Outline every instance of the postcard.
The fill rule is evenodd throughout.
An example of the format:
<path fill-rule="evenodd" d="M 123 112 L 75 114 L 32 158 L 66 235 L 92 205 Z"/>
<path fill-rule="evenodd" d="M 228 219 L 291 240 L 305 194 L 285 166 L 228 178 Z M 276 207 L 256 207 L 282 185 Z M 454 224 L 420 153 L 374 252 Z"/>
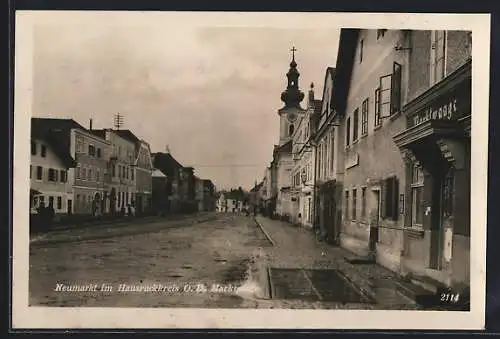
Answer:
<path fill-rule="evenodd" d="M 125 328 L 480 329 L 484 327 L 486 258 L 487 140 L 488 131 L 490 16 L 481 14 L 307 13 L 23 11 L 16 12 L 15 51 L 13 254 L 13 328 Z"/>

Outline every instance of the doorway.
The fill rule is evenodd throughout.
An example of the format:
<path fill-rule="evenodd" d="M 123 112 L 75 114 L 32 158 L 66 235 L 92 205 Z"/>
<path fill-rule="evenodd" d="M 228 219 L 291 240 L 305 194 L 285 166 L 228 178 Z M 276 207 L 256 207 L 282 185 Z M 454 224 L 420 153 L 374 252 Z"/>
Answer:
<path fill-rule="evenodd" d="M 70 215 L 72 214 L 72 201 L 73 200 L 69 199 L 67 201 L 67 214 Z"/>
<path fill-rule="evenodd" d="M 378 242 L 379 236 L 380 209 L 380 190 L 372 190 L 373 196 L 373 204 L 371 212 L 371 218 L 369 236 L 369 255 L 370 259 L 375 260 L 376 258 L 376 247 Z"/>

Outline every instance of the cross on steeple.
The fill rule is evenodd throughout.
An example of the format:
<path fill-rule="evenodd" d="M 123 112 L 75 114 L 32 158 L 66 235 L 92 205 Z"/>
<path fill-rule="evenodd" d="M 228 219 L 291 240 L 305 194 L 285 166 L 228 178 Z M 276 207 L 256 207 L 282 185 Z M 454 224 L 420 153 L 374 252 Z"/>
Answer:
<path fill-rule="evenodd" d="M 296 50 L 297 52 L 297 49 L 293 46 L 291 50 L 292 52 L 292 60 L 294 60 L 294 55 Z"/>

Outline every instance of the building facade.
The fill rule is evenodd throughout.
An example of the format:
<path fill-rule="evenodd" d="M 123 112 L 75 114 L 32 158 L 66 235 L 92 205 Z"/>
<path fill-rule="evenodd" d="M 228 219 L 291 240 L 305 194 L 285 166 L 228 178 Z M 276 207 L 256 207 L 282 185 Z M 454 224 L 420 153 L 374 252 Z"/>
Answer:
<path fill-rule="evenodd" d="M 183 166 L 169 153 L 163 153 L 159 152 L 157 153 L 153 153 L 153 164 L 155 169 L 163 174 L 166 179 L 157 180 L 153 182 L 155 191 L 159 192 L 165 189 L 167 198 L 164 205 L 159 205 L 157 201 L 154 202 L 156 207 L 160 209 L 159 212 L 169 214 L 181 212 L 182 208 L 183 196 L 181 190 L 183 186 L 181 173 L 182 173 Z M 166 180 L 166 185 L 162 182 Z"/>
<path fill-rule="evenodd" d="M 280 125 L 279 144 L 273 149 L 273 160 L 272 165 L 276 179 L 276 207 L 275 212 L 278 216 L 287 220 L 292 220 L 294 213 L 294 206 L 292 201 L 293 189 L 291 179 L 291 174 L 294 164 L 292 144 L 294 134 L 298 123 L 305 114 L 306 110 L 302 108 L 300 104 L 304 98 L 304 94 L 299 87 L 299 81 L 300 73 L 298 72 L 297 65 L 294 54 L 295 49 L 292 49 L 293 53 L 289 71 L 287 73 L 287 87 L 281 96 L 284 106 L 277 111 L 280 118 Z"/>
<path fill-rule="evenodd" d="M 293 138 L 293 145 L 292 143 L 294 165 L 291 173 L 292 193 L 292 206 L 293 211 L 292 218 L 292 222 L 307 227 L 312 227 L 314 223 L 314 210 L 315 154 L 314 139 L 316 118 L 317 112 L 321 107 L 321 100 L 315 100 L 314 95 L 314 86 L 312 83 L 308 95 L 307 108 L 304 115 L 300 117 Z"/>
<path fill-rule="evenodd" d="M 335 244 L 339 244 L 342 222 L 342 198 L 344 167 L 344 152 L 343 141 L 344 136 L 342 116 L 338 114 L 333 104 L 334 95 L 335 68 L 328 67 L 325 74 L 322 99 L 322 105 L 317 117 L 317 128 L 314 142 L 316 146 L 316 165 L 315 169 L 316 187 L 316 221 L 323 238 L 329 242 Z"/>
<path fill-rule="evenodd" d="M 367 255 L 389 269 L 404 274 L 410 273 L 423 276 L 449 286 L 457 282 L 468 283 L 469 202 L 470 117 L 470 55 L 466 52 L 470 43 L 468 32 L 342 29 L 334 88 L 335 108 L 343 118 L 344 141 L 343 214 L 340 241 L 343 246 L 361 255 Z M 455 209 L 458 204 L 460 213 Z"/>
<path fill-rule="evenodd" d="M 109 142 L 110 148 L 108 166 L 108 182 L 109 190 L 108 194 L 110 203 L 110 213 L 128 214 L 135 202 L 136 184 L 134 166 L 136 158 L 136 144 L 128 137 L 123 135 L 122 131 L 107 129 L 91 130 L 93 134 Z"/>
<path fill-rule="evenodd" d="M 56 214 L 71 214 L 73 211 L 73 199 L 72 184 L 68 179 L 68 173 L 76 164 L 69 151 L 60 145 L 58 139 L 51 133 L 47 131 L 47 126 L 41 126 L 40 119 L 33 124 L 35 118 L 32 118 L 31 135 L 30 181 L 30 213 L 37 213 L 37 208 L 52 206 Z"/>
<path fill-rule="evenodd" d="M 74 205 L 74 213 L 98 216 L 103 215 L 110 212 L 111 208 L 108 190 L 109 186 L 108 167 L 110 151 L 110 142 L 96 135 L 85 129 L 79 128 L 73 128 L 71 131 L 71 152 L 76 162 L 76 167 L 70 174 L 70 178 L 73 185 Z"/>
<path fill-rule="evenodd" d="M 132 173 L 135 172 L 135 182 L 136 186 L 135 201 L 133 201 L 136 213 L 138 215 L 150 213 L 152 209 L 152 173 L 153 169 L 150 146 L 145 140 L 138 140 L 136 143 L 136 157 L 134 165 L 131 169 Z"/>

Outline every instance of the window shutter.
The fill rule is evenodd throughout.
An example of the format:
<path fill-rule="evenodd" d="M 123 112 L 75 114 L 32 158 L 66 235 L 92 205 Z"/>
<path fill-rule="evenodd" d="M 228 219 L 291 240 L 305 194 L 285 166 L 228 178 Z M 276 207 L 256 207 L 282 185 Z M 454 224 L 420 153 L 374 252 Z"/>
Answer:
<path fill-rule="evenodd" d="M 391 79 L 391 96 L 390 100 L 391 104 L 391 109 L 390 113 L 391 115 L 399 112 L 401 103 L 401 81 L 402 73 L 400 64 L 394 61 L 393 66 L 393 73 Z"/>
<path fill-rule="evenodd" d="M 388 189 L 387 180 L 383 180 L 381 183 L 380 198 L 380 216 L 383 220 L 384 219 L 387 217 L 387 193 Z"/>
<path fill-rule="evenodd" d="M 396 176 L 392 177 L 392 194 L 393 192 L 392 201 L 392 219 L 394 220 L 398 220 L 399 210 L 399 186 L 399 182 L 398 178 Z"/>

